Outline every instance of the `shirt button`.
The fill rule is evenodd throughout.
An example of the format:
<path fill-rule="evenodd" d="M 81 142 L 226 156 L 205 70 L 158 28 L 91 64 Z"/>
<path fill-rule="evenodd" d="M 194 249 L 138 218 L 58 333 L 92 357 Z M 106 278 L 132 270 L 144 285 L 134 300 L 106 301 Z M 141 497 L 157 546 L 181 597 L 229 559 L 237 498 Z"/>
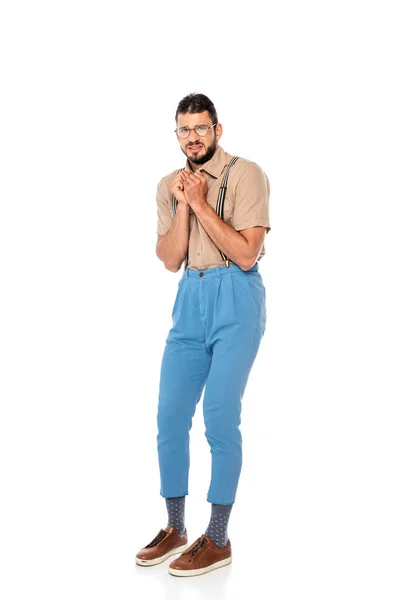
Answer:
<path fill-rule="evenodd" d="M 200 272 L 199 275 L 201 277 L 203 277 L 204 274 L 202 273 L 204 272 Z"/>

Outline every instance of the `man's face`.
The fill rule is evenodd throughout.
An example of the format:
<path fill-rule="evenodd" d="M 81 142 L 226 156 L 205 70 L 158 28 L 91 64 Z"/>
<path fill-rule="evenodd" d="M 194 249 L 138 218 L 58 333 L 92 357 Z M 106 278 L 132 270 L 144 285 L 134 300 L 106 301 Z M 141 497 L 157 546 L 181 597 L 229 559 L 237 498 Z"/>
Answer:
<path fill-rule="evenodd" d="M 213 125 L 212 121 L 207 110 L 200 113 L 194 113 L 178 114 L 177 121 L 177 129 L 181 127 L 190 127 L 190 132 L 189 136 L 185 138 L 181 138 L 176 134 L 182 151 L 190 161 L 196 164 L 203 164 L 209 160 L 214 154 L 218 145 L 218 141 L 222 132 L 222 126 L 219 124 L 209 129 L 205 136 L 201 136 L 193 129 L 197 125 L 205 125 L 209 126 Z"/>

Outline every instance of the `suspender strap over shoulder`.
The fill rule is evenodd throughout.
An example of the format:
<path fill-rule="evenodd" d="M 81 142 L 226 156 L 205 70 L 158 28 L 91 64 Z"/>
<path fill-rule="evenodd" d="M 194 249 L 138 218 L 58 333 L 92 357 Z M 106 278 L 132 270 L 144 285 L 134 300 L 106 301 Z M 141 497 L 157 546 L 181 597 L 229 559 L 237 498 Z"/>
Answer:
<path fill-rule="evenodd" d="M 223 220 L 223 216 L 224 204 L 226 192 L 229 173 L 230 169 L 235 163 L 239 157 L 235 156 L 231 160 L 227 168 L 225 173 L 219 190 L 217 202 L 216 211 L 219 217 Z M 230 260 L 219 248 L 219 251 L 223 261 L 225 262 L 226 267 L 230 267 Z"/>
<path fill-rule="evenodd" d="M 176 214 L 177 206 L 178 202 L 177 198 L 174 196 L 173 195 L 172 202 L 172 209 L 173 215 L 175 218 Z M 184 168 L 179 169 L 178 173 L 179 172 L 183 171 L 186 168 L 182 167 Z"/>
<path fill-rule="evenodd" d="M 234 156 L 231 160 L 227 168 L 222 181 L 218 194 L 216 209 L 218 215 L 223 221 L 224 209 L 224 204 L 226 192 L 229 173 L 231 168 L 239 158 L 238 156 Z M 177 198 L 173 195 L 172 202 L 172 209 L 173 217 L 177 216 L 176 215 L 176 211 L 178 202 Z M 226 267 L 230 267 L 230 260 L 219 248 L 219 251 L 223 261 L 225 262 Z M 185 270 L 187 269 L 188 263 L 188 250 L 187 252 L 185 262 Z M 183 171 L 185 167 L 182 167 L 178 172 Z M 190 214 L 194 214 L 191 208 L 190 210 Z"/>

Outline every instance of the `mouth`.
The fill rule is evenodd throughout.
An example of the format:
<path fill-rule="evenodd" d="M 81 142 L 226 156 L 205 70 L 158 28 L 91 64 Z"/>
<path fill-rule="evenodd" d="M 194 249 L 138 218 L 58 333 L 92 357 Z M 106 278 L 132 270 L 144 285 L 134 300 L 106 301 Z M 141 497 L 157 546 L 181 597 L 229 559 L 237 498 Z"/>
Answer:
<path fill-rule="evenodd" d="M 189 146 L 188 149 L 192 151 L 196 151 L 200 150 L 202 146 L 200 145 L 192 145 L 194 146 Z"/>

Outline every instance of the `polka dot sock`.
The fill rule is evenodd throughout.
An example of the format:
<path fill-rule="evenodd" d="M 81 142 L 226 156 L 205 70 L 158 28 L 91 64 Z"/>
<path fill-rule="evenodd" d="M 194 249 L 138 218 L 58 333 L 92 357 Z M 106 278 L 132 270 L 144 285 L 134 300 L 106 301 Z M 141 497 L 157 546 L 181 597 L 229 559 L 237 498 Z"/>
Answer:
<path fill-rule="evenodd" d="M 205 533 L 210 537 L 218 547 L 224 547 L 228 541 L 228 537 L 227 530 L 229 518 L 233 504 L 228 505 L 212 504 L 211 518 Z"/>
<path fill-rule="evenodd" d="M 168 514 L 168 522 L 167 526 L 173 526 L 178 530 L 180 535 L 184 534 L 185 528 L 185 496 L 180 497 L 172 498 L 166 498 L 166 503 Z"/>

